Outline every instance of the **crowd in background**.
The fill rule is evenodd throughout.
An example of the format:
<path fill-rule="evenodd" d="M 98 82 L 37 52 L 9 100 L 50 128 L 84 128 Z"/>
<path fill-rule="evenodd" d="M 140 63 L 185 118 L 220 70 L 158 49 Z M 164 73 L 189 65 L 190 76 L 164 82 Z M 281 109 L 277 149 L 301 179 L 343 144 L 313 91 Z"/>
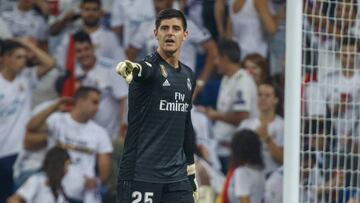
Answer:
<path fill-rule="evenodd" d="M 180 61 L 193 69 L 197 78 L 192 111 L 192 120 L 196 135 L 197 149 L 197 178 L 200 184 L 200 202 L 209 203 L 217 201 L 224 203 L 242 202 L 261 203 L 282 203 L 282 197 L 284 122 L 283 115 L 285 59 L 285 16 L 286 0 L 1 0 L 0 5 L 0 202 L 82 202 L 86 203 L 115 202 L 117 170 L 127 127 L 127 106 L 128 84 L 114 72 L 116 63 L 125 59 L 138 60 L 157 49 L 157 42 L 153 33 L 156 15 L 161 9 L 172 8 L 180 9 L 186 14 L 189 34 L 182 46 Z M 360 83 L 360 74 L 357 69 L 358 37 L 360 27 L 357 0 L 335 0 L 325 3 L 319 0 L 304 0 L 303 73 L 302 116 L 306 119 L 302 124 L 302 145 L 301 198 L 303 202 L 360 202 L 359 177 L 354 171 L 359 163 L 357 158 L 358 148 Z"/>

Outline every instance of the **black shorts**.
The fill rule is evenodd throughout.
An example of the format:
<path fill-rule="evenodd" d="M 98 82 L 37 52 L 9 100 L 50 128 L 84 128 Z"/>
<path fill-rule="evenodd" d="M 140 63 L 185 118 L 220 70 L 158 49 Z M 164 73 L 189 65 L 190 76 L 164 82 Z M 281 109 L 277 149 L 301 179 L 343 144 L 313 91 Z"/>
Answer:
<path fill-rule="evenodd" d="M 135 181 L 118 181 L 118 192 L 117 203 L 194 203 L 192 186 L 189 180 L 186 180 L 178 182 L 161 184 L 163 183 L 151 183 Z"/>

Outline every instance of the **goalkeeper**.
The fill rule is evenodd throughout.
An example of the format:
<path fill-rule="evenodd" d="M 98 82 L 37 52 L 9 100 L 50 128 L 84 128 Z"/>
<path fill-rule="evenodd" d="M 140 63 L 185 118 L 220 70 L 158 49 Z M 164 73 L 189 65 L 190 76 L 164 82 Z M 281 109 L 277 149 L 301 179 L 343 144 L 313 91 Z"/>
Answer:
<path fill-rule="evenodd" d="M 120 62 L 115 69 L 129 84 L 129 94 L 128 131 L 126 136 L 123 156 L 120 163 L 118 183 L 118 203 L 128 203 L 132 202 L 155 203 L 163 202 L 170 203 L 189 203 L 196 202 L 197 196 L 197 187 L 195 179 L 194 151 L 195 147 L 194 133 L 190 115 L 192 96 L 195 83 L 191 69 L 183 64 L 179 60 L 181 44 L 187 37 L 186 20 L 182 12 L 174 9 L 161 10 L 156 18 L 154 34 L 158 42 L 158 47 L 155 53 L 148 56 L 143 60 L 137 63 L 126 61 Z"/>

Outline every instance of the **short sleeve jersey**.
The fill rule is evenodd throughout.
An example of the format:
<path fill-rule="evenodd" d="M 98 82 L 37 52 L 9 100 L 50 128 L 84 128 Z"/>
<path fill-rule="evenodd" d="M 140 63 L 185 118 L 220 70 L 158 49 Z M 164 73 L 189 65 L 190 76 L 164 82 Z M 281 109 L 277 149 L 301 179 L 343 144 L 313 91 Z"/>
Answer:
<path fill-rule="evenodd" d="M 62 113 L 58 112 L 51 115 L 46 121 L 49 129 L 49 136 L 48 145 L 59 142 L 67 146 L 71 161 L 68 171 L 63 180 L 63 185 L 65 192 L 69 197 L 77 199 L 83 199 L 84 184 L 84 177 L 95 177 L 96 154 L 99 154 L 112 152 L 112 146 L 111 141 L 104 128 L 101 127 L 91 120 L 85 123 L 81 123 L 77 122 L 71 117 L 70 113 Z"/>
<path fill-rule="evenodd" d="M 120 99 L 126 98 L 128 93 L 128 87 L 125 80 L 113 73 L 113 67 L 115 67 L 115 62 L 106 58 L 102 57 L 97 57 L 97 61 L 93 68 L 86 73 L 79 67 L 76 68 L 76 75 L 80 83 L 84 86 L 95 87 L 101 91 L 101 97 L 100 101 L 99 110 L 96 115 L 94 119 L 95 122 L 105 128 L 110 136 L 113 138 L 117 135 L 118 130 L 120 121 L 121 120 L 119 112 Z"/>
<path fill-rule="evenodd" d="M 224 113 L 229 112 L 248 112 L 250 118 L 258 117 L 257 100 L 257 88 L 255 83 L 252 77 L 244 70 L 240 68 L 235 74 L 230 77 L 226 76 L 223 77 L 220 86 L 219 93 L 217 103 L 217 110 Z M 213 127 L 214 136 L 218 141 L 225 142 L 230 142 L 232 136 L 236 129 L 236 126 L 225 122 L 220 121 L 216 121 Z M 225 146 L 219 146 L 218 154 L 222 156 L 226 156 L 230 155 L 229 149 Z"/>
<path fill-rule="evenodd" d="M 267 128 L 267 132 L 277 146 L 281 147 L 283 146 L 284 132 L 284 122 L 283 118 L 277 115 L 274 120 L 270 123 L 269 124 Z M 262 146 L 262 153 L 265 166 L 265 173 L 268 174 L 272 172 L 281 166 L 273 159 L 267 145 L 263 143 Z M 259 126 L 260 128 L 261 122 L 258 118 L 254 118 L 252 119 L 247 119 L 243 121 L 240 125 L 238 129 L 240 130 L 243 129 L 247 129 L 251 130 L 256 131 Z"/>
<path fill-rule="evenodd" d="M 262 203 L 263 198 L 265 191 L 265 175 L 262 170 L 247 166 L 243 166 L 235 169 L 233 177 L 231 178 L 228 192 L 229 202 L 232 203 L 238 203 L 240 198 L 247 196 L 250 198 L 250 203 Z"/>
<path fill-rule="evenodd" d="M 32 90 L 37 82 L 36 68 L 25 68 L 13 81 L 9 81 L 0 74 L 0 141 L 1 145 L 0 150 L 0 157 L 11 156 L 21 151 L 22 145 L 22 141 L 24 137 L 26 124 L 30 118 L 31 114 L 31 104 Z"/>
<path fill-rule="evenodd" d="M 129 105 L 128 122 L 129 126 L 125 141 L 124 152 L 120 165 L 119 180 L 131 180 L 147 182 L 166 183 L 181 181 L 187 179 L 186 170 L 186 157 L 183 146 L 184 142 L 186 127 L 186 120 L 190 115 L 192 91 L 195 83 L 191 69 L 181 63 L 176 69 L 166 62 L 158 53 L 150 55 L 140 62 L 143 69 L 141 73 L 133 73 L 134 79 L 129 86 Z"/>
<path fill-rule="evenodd" d="M 48 180 L 45 174 L 45 173 L 40 172 L 30 177 L 16 192 L 19 196 L 20 196 L 28 203 L 36 203 L 40 202 L 55 203 L 66 203 L 68 202 L 64 196 L 64 195 L 60 193 L 56 200 L 47 182 Z"/>

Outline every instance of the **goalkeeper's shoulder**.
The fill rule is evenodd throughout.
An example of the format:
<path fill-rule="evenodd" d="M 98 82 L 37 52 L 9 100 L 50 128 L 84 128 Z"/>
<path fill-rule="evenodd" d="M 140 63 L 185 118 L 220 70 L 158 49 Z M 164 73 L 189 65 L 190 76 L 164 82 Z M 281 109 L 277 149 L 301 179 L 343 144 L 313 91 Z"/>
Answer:
<path fill-rule="evenodd" d="M 159 63 L 160 58 L 159 57 L 156 53 L 151 53 L 153 54 L 150 54 L 143 58 L 140 62 L 143 66 L 144 63 L 145 66 L 152 67 L 157 66 Z"/>

